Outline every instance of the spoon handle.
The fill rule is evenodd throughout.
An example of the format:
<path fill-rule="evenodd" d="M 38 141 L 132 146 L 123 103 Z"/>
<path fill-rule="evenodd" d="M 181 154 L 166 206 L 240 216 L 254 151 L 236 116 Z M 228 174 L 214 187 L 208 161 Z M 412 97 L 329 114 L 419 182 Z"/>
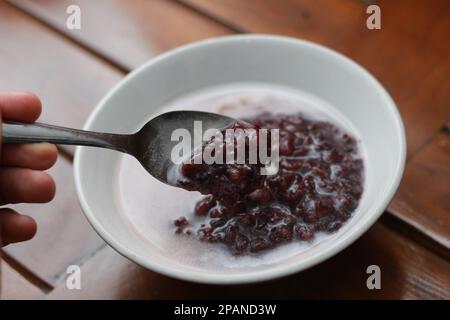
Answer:
<path fill-rule="evenodd" d="M 131 136 L 127 135 L 104 133 L 80 130 L 62 127 L 39 123 L 34 123 L 30 124 L 26 123 L 9 122 L 2 124 L 2 130 L 3 142 L 8 143 L 19 143 L 42 142 L 47 142 L 57 144 L 91 146 L 111 149 L 123 152 L 127 152 L 127 146 L 130 144 Z"/>

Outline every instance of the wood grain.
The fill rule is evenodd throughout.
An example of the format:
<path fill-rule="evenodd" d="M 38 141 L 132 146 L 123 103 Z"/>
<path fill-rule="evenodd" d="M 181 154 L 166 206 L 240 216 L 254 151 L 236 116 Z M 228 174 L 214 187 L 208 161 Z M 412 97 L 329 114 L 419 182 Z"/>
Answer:
<path fill-rule="evenodd" d="M 438 133 L 435 138 L 414 157 L 411 160 L 405 172 L 403 180 L 395 199 L 389 208 L 392 213 L 411 224 L 444 246 L 450 249 L 450 135 L 443 133 Z"/>
<path fill-rule="evenodd" d="M 219 286 L 195 284 L 168 278 L 142 268 L 119 255 L 108 247 L 104 248 L 82 267 L 82 290 L 67 290 L 63 281 L 48 297 L 52 299 L 185 299 L 243 299 L 262 299 L 266 298 L 277 299 L 287 298 L 334 299 L 411 299 L 415 298 L 426 299 L 450 299 L 450 274 L 448 273 L 449 263 L 430 253 L 414 243 L 398 235 L 380 224 L 377 224 L 363 237 L 343 252 L 316 267 L 286 278 L 258 284 L 235 286 Z M 368 290 L 366 286 L 366 268 L 373 263 L 381 267 L 381 290 Z"/>
<path fill-rule="evenodd" d="M 35 299 L 42 296 L 42 292 L 38 288 L 33 285 L 26 279 L 20 274 L 10 267 L 6 262 L 0 261 L 1 265 L 1 287 L 0 298 L 3 300 L 15 300 L 19 299 L 22 300 Z"/>
<path fill-rule="evenodd" d="M 382 83 L 392 96 L 400 111 L 406 128 L 409 158 L 425 146 L 434 135 L 450 117 L 450 110 L 448 103 L 450 96 L 450 46 L 446 39 L 450 31 L 450 2 L 437 0 L 432 3 L 421 0 L 409 2 L 401 0 L 399 1 L 380 1 L 382 15 L 382 29 L 376 32 L 362 27 L 358 34 L 349 37 L 336 44 L 336 49 L 346 54 L 367 68 Z"/>
<path fill-rule="evenodd" d="M 43 113 L 40 121 L 66 126 L 81 127 L 91 110 L 108 89 L 122 77 L 122 73 L 110 67 L 107 63 L 84 51 L 63 37 L 37 22 L 5 2 L 0 2 L 0 37 L 2 41 L 0 48 L 0 87 L 4 90 L 32 91 L 38 94 L 43 102 Z M 34 240 L 23 244 L 7 246 L 6 252 L 51 285 L 64 273 L 67 264 L 79 262 L 103 245 L 103 241 L 99 238 L 87 223 L 79 208 L 73 184 L 72 165 L 61 156 L 55 168 L 50 171 L 57 183 L 57 196 L 51 204 L 43 205 L 21 205 L 16 207 L 23 212 L 32 214 L 38 222 L 39 228 L 37 236 Z"/>
<path fill-rule="evenodd" d="M 0 37 L 2 44 L 0 48 L 0 86 L 1 90 L 29 91 L 37 94 L 43 102 L 43 112 L 39 121 L 77 128 L 82 127 L 89 114 L 105 93 L 122 78 L 122 73 L 110 67 L 107 63 L 84 51 L 63 37 L 37 22 L 5 2 L 0 1 Z M 73 148 L 68 148 L 69 152 L 73 153 Z"/>
<path fill-rule="evenodd" d="M 352 34 L 359 28 L 366 17 L 365 12 L 360 9 L 364 6 L 361 1 L 310 0 L 266 0 L 262 1 L 254 0 L 243 1 L 237 0 L 218 0 L 214 1 L 202 0 L 180 0 L 178 1 L 228 25 L 243 32 L 253 32 L 271 34 L 277 34 L 300 38 L 323 44 L 331 45 L 338 42 L 346 35 Z"/>
<path fill-rule="evenodd" d="M 450 45 L 448 38 L 450 31 L 450 2 L 446 0 L 436 0 L 432 2 L 424 0 L 410 1 L 405 0 L 389 1 L 376 1 L 381 8 L 382 20 L 382 30 L 367 30 L 366 25 L 366 6 L 363 1 L 305 0 L 287 0 L 282 2 L 275 0 L 258 1 L 222 0 L 215 1 L 201 0 L 182 0 L 180 1 L 210 16 L 247 32 L 282 34 L 309 40 L 326 45 L 345 54 L 361 64 L 374 74 L 389 91 L 398 105 L 407 129 L 409 156 L 418 151 L 443 124 L 450 116 L 448 105 L 450 98 Z"/>
<path fill-rule="evenodd" d="M 94 231 L 88 223 L 80 209 L 74 186 L 72 164 L 60 156 L 55 166 L 48 172 L 54 177 L 57 187 L 57 192 L 53 202 L 46 204 L 22 204 L 10 206 L 20 212 L 32 216 L 38 222 L 38 232 L 33 240 L 23 243 L 10 245 L 4 248 L 7 254 L 26 267 L 49 284 L 54 285 L 59 278 L 65 274 L 68 265 L 81 263 L 105 244 L 103 241 Z"/>
<path fill-rule="evenodd" d="M 392 213 L 448 247 L 449 225 L 448 149 L 444 135 L 436 133 L 450 117 L 448 103 L 450 96 L 450 48 L 447 39 L 450 29 L 450 1 L 435 0 L 431 7 L 427 1 L 379 1 L 382 11 L 382 30 L 370 31 L 365 28 L 365 5 L 359 1 L 308 0 L 263 1 L 215 0 L 183 0 L 184 6 L 172 1 L 78 0 L 9 0 L 26 13 L 0 1 L 0 88 L 38 92 L 44 103 L 43 121 L 78 127 L 82 125 L 95 104 L 127 71 L 163 51 L 185 43 L 235 31 L 274 33 L 303 38 L 327 45 L 349 56 L 369 69 L 392 94 L 402 113 L 407 130 L 410 161 L 400 190 L 390 209 Z M 50 294 L 48 298 L 102 298 L 286 298 L 399 298 L 450 299 L 449 263 L 379 223 L 347 250 L 315 268 L 287 278 L 256 285 L 223 287 L 200 285 L 170 279 L 142 268 L 120 256 L 102 242 L 87 224 L 78 207 L 73 188 L 71 163 L 62 159 L 51 172 L 55 175 L 59 189 L 55 203 L 44 206 L 21 205 L 19 209 L 31 213 L 38 221 L 40 230 L 36 239 L 25 244 L 7 247 L 8 254 L 56 289 Z M 40 291 L 14 270 L 4 266 L 6 298 L 35 297 Z M 83 264 L 83 290 L 69 292 L 64 286 L 64 274 L 67 264 Z M 66 8 L 68 4 L 79 4 L 82 9 L 83 21 L 82 30 L 70 31 L 65 28 Z M 382 271 L 382 291 L 370 291 L 365 288 L 366 275 L 365 268 L 371 264 L 379 264 Z M 217 23 L 206 16 L 222 21 Z"/>
<path fill-rule="evenodd" d="M 131 70 L 149 59 L 162 52 L 180 45 L 214 36 L 230 34 L 228 29 L 209 19 L 171 1 L 163 0 L 135 0 L 131 1 L 125 0 L 39 0 L 35 1 L 23 0 L 12 0 L 11 2 L 35 16 L 64 34 L 110 60 L 125 70 Z M 71 31 L 66 28 L 67 15 L 65 11 L 68 6 L 74 4 L 81 8 L 82 18 L 82 30 Z"/>

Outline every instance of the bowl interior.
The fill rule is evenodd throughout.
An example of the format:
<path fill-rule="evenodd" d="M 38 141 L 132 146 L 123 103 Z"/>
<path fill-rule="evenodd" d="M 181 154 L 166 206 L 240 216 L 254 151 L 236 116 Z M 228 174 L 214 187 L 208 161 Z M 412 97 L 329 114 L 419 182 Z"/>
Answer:
<path fill-rule="evenodd" d="M 332 108 L 344 116 L 354 129 L 362 142 L 365 160 L 365 190 L 359 206 L 353 217 L 336 234 L 302 253 L 274 263 L 242 268 L 211 268 L 189 264 L 164 250 L 156 243 L 152 243 L 133 228 L 124 214 L 118 185 L 119 171 L 123 155 L 113 151 L 88 148 L 78 148 L 75 161 L 75 174 L 77 189 L 82 207 L 87 217 L 96 230 L 108 243 L 125 256 L 146 267 L 171 276 L 188 280 L 211 283 L 241 283 L 268 279 L 292 273 L 309 267 L 338 252 L 357 238 L 372 225 L 389 203 L 399 183 L 403 170 L 405 155 L 405 146 L 403 125 L 395 105 L 380 84 L 363 69 L 346 58 L 320 46 L 303 41 L 271 36 L 237 36 L 205 41 L 177 49 L 149 62 L 129 75 L 102 100 L 84 128 L 91 130 L 121 133 L 133 132 L 160 111 L 162 107 L 183 96 L 213 87 L 239 83 L 249 83 L 279 86 L 301 91 L 324 101 L 325 108 Z M 154 210 L 151 214 L 165 214 L 160 210 Z M 155 233 L 168 231 L 154 229 Z"/>

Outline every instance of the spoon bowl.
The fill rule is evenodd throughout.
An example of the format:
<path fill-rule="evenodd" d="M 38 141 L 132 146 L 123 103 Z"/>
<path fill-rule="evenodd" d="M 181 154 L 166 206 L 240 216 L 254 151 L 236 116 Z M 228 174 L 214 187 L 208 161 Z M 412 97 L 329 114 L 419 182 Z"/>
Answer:
<path fill-rule="evenodd" d="M 167 184 L 171 184 L 171 180 L 167 178 L 169 170 L 174 164 L 171 158 L 171 152 L 173 148 L 179 141 L 172 141 L 172 133 L 176 130 L 182 128 L 188 130 L 191 137 L 194 137 L 194 121 L 201 121 L 203 130 L 223 128 L 238 120 L 222 115 L 213 113 L 197 111 L 173 111 L 159 115 L 152 119 L 133 135 L 133 139 L 135 143 L 135 148 L 131 153 L 152 176 Z M 198 146 L 192 146 L 192 150 Z"/>

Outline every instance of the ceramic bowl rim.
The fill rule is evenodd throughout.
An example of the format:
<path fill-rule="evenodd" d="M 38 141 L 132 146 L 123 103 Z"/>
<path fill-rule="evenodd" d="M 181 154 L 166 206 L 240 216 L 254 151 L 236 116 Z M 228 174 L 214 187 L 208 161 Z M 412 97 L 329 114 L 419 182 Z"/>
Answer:
<path fill-rule="evenodd" d="M 269 280 L 292 274 L 309 268 L 327 259 L 341 251 L 356 240 L 373 225 L 386 208 L 392 199 L 400 183 L 404 171 L 406 156 L 406 142 L 405 131 L 400 114 L 393 100 L 381 84 L 364 68 L 352 60 L 333 50 L 309 41 L 274 35 L 252 34 L 254 35 L 238 35 L 226 36 L 199 41 L 182 46 L 162 54 L 148 61 L 128 74 L 107 93 L 100 101 L 87 120 L 84 129 L 89 129 L 95 122 L 99 113 L 104 107 L 109 99 L 125 84 L 143 71 L 163 60 L 172 58 L 187 51 L 213 45 L 255 41 L 270 42 L 272 46 L 282 42 L 308 47 L 332 58 L 338 63 L 346 64 L 348 68 L 352 68 L 372 84 L 388 107 L 396 128 L 399 151 L 395 172 L 392 183 L 384 194 L 383 200 L 374 204 L 370 211 L 371 215 L 360 223 L 354 225 L 348 232 L 347 237 L 342 237 L 331 246 L 308 260 L 274 267 L 240 274 L 203 274 L 181 269 L 145 259 L 135 255 L 121 243 L 115 239 L 114 235 L 105 230 L 97 219 L 95 213 L 91 211 L 84 194 L 82 178 L 84 152 L 81 147 L 77 147 L 74 159 L 74 173 L 76 190 L 81 207 L 84 214 L 97 233 L 113 248 L 122 255 L 146 268 L 174 278 L 202 283 L 217 284 L 242 284 Z"/>

